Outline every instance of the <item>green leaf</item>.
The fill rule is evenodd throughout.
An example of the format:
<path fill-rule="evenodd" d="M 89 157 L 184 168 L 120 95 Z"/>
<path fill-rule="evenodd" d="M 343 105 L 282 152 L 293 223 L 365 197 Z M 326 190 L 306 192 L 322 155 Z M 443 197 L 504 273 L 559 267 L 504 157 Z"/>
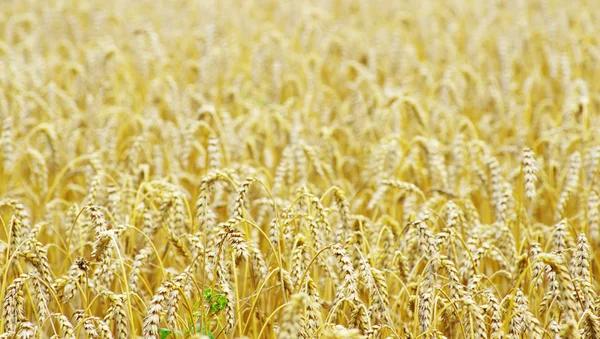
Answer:
<path fill-rule="evenodd" d="M 201 301 L 199 298 L 195 303 L 193 309 L 194 312 L 198 310 L 199 310 L 200 305 Z"/>
<path fill-rule="evenodd" d="M 209 301 L 212 297 L 212 289 L 210 288 L 208 288 L 204 290 L 203 293 L 205 301 Z"/>
<path fill-rule="evenodd" d="M 193 326 L 194 322 L 193 318 L 189 314 L 187 315 L 188 321 L 188 327 L 191 329 L 189 330 L 193 330 Z M 193 332 L 191 333 L 196 333 L 194 332 Z"/>
<path fill-rule="evenodd" d="M 219 312 L 218 305 L 216 303 L 212 303 L 214 304 L 211 304 L 211 309 L 209 310 L 213 313 L 217 312 L 218 310 Z"/>
<path fill-rule="evenodd" d="M 211 304 L 211 312 L 215 313 L 216 312 L 223 310 L 226 306 L 227 302 L 227 299 L 222 295 L 216 295 L 215 298 Z"/>
<path fill-rule="evenodd" d="M 209 329 L 208 331 L 204 325 L 202 325 L 202 334 L 206 335 L 210 338 L 208 339 L 215 339 L 214 335 Z"/>
<path fill-rule="evenodd" d="M 164 328 L 159 328 L 158 330 L 160 335 L 160 339 L 165 339 L 174 332 L 171 332 L 173 331 Z"/>

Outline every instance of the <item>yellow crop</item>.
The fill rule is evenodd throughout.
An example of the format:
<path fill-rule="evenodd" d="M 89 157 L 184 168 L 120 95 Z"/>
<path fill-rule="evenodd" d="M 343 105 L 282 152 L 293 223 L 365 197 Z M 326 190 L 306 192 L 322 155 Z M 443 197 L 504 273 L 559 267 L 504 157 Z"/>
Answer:
<path fill-rule="evenodd" d="M 0 5 L 0 189 L 0 338 L 283 338 L 521 339 L 600 338 L 600 58 L 600 4 L 590 0 L 281 0 L 1 0 Z"/>

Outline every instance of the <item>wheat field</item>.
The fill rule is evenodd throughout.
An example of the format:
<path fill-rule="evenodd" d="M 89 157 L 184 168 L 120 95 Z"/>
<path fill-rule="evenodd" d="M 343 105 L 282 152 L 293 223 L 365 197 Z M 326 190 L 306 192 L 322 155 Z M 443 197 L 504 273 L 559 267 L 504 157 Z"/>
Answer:
<path fill-rule="evenodd" d="M 600 7 L 595 1 L 523 0 L 312 0 L 308 1 L 238 0 L 4 0 L 0 2 L 0 297 L 1 307 L 0 338 L 284 338 L 410 338 L 414 339 L 465 338 L 518 339 L 600 338 L 600 88 Z"/>

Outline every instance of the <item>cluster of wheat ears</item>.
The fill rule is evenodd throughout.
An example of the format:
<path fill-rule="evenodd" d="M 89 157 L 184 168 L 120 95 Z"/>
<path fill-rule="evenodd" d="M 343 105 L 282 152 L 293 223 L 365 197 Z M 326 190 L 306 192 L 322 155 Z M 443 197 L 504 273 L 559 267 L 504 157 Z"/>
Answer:
<path fill-rule="evenodd" d="M 549 338 L 600 338 L 600 132 L 600 8 L 591 1 L 531 0 L 477 1 L 314 0 L 310 1 L 232 0 L 4 0 L 0 2 L 0 309 L 0 338 L 369 338 Z"/>

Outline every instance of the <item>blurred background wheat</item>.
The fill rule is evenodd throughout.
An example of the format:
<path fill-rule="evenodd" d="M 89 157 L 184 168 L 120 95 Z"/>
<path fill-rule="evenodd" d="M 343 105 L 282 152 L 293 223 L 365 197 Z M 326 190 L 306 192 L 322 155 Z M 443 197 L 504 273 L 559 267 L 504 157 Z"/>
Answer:
<path fill-rule="evenodd" d="M 2 316 L 0 338 L 515 338 L 599 338 L 600 190 L 600 6 L 594 1 L 525 0 L 455 1 L 315 0 L 311 1 L 223 0 L 122 1 L 118 0 L 3 0 L 0 4 L 0 259 Z"/>

